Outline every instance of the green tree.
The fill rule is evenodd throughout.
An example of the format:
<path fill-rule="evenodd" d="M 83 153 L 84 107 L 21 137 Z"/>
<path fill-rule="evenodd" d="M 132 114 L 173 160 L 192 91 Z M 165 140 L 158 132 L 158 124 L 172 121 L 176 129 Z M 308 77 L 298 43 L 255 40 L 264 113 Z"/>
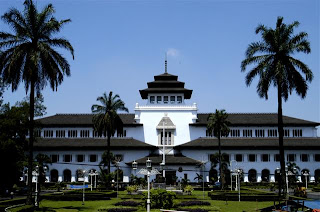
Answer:
<path fill-rule="evenodd" d="M 38 194 L 37 192 L 38 197 L 37 199 L 39 202 L 41 190 L 41 185 L 43 185 L 46 181 L 46 172 L 49 171 L 47 164 L 51 164 L 51 160 L 49 156 L 44 154 L 39 153 L 36 157 L 35 156 L 36 162 L 35 161 L 34 166 L 38 166 L 38 173 L 39 171 L 38 181 L 39 185 L 38 190 Z"/>
<path fill-rule="evenodd" d="M 241 64 L 241 71 L 245 72 L 248 65 L 257 64 L 248 71 L 245 82 L 248 87 L 256 76 L 259 76 L 259 81 L 257 87 L 257 92 L 260 98 L 268 99 L 268 92 L 270 85 L 272 85 L 277 88 L 278 112 L 279 151 L 280 155 L 281 177 L 279 181 L 279 185 L 282 185 L 284 193 L 286 189 L 284 185 L 286 184 L 285 171 L 285 164 L 283 140 L 284 130 L 283 132 L 282 100 L 287 101 L 289 95 L 294 89 L 301 98 L 305 98 L 308 90 L 308 84 L 313 80 L 313 74 L 306 64 L 293 57 L 294 54 L 301 53 L 305 53 L 307 54 L 311 52 L 309 41 L 307 39 L 307 33 L 303 32 L 294 35 L 294 28 L 299 27 L 299 22 L 296 21 L 288 25 L 283 22 L 283 17 L 278 17 L 275 29 L 261 25 L 256 28 L 256 34 L 261 34 L 262 40 L 258 42 L 254 42 L 250 44 L 246 51 L 246 57 Z"/>
<path fill-rule="evenodd" d="M 4 81 L 11 85 L 12 91 L 17 90 L 20 82 L 24 83 L 26 92 L 30 91 L 30 122 L 29 127 L 30 135 L 29 139 L 28 180 L 29 189 L 28 193 L 27 204 L 32 204 L 32 175 L 34 128 L 34 102 L 35 92 L 39 93 L 48 83 L 53 90 L 57 90 L 58 85 L 62 83 L 65 75 L 70 76 L 70 66 L 67 60 L 60 54 L 56 51 L 56 47 L 66 49 L 74 58 L 74 51 L 69 41 L 63 38 L 52 37 L 59 32 L 66 23 L 70 22 L 70 19 L 58 21 L 53 15 L 55 11 L 51 3 L 45 6 L 43 10 L 39 12 L 32 0 L 25 0 L 24 5 L 24 10 L 21 12 L 15 8 L 12 8 L 2 16 L 3 21 L 9 25 L 13 31 L 13 34 L 6 32 L 0 32 L 0 50 L 3 50 L 0 54 L 0 74 Z"/>
<path fill-rule="evenodd" d="M 28 130 L 28 107 L 19 107 L 15 106 L 11 107 L 9 103 L 1 106 L 0 115 L 0 166 L 2 170 L 5 170 L 6 174 L 0 174 L 0 193 L 6 190 L 11 190 L 13 185 L 18 184 L 24 166 L 26 145 L 27 147 L 26 137 Z"/>
<path fill-rule="evenodd" d="M 223 108 L 223 110 L 218 110 L 216 109 L 215 113 L 211 113 L 208 117 L 208 122 L 207 127 L 210 136 L 214 135 L 218 140 L 218 144 L 219 152 L 218 151 L 219 160 L 218 158 L 219 164 L 219 174 L 220 178 L 222 177 L 223 173 L 222 161 L 221 154 L 221 137 L 224 136 L 228 136 L 230 130 L 229 127 L 230 123 L 231 122 L 227 121 L 228 115 Z M 222 188 L 224 187 L 224 180 L 220 179 Z"/>
<path fill-rule="evenodd" d="M 113 95 L 112 91 L 110 91 L 108 96 L 104 92 L 103 96 L 99 96 L 96 100 L 102 104 L 100 105 L 96 104 L 92 105 L 91 109 L 94 114 L 93 119 L 94 130 L 98 133 L 98 136 L 102 136 L 107 137 L 107 151 L 106 155 L 108 156 L 107 159 L 108 173 L 110 173 L 111 156 L 110 151 L 110 143 L 111 137 L 116 133 L 114 132 L 122 133 L 123 129 L 123 123 L 120 117 L 117 113 L 119 111 L 124 111 L 128 112 L 128 110 L 125 106 L 125 103 L 120 99 L 119 95 Z"/>
<path fill-rule="evenodd" d="M 225 153 L 222 153 L 220 158 L 219 156 L 219 153 L 215 153 L 215 154 L 210 155 L 210 160 L 212 168 L 216 168 L 216 166 L 221 164 L 221 174 L 220 175 L 222 184 L 225 185 L 226 183 L 226 177 L 228 169 L 229 163 L 230 163 L 229 159 L 229 155 Z M 219 159 L 221 158 L 221 163 L 220 163 Z"/>

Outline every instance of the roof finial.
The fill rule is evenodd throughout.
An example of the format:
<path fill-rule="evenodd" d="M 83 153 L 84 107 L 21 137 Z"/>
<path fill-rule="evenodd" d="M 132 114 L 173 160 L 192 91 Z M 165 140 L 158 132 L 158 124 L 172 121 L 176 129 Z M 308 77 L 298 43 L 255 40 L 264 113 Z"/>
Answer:
<path fill-rule="evenodd" d="M 165 73 L 167 73 L 167 51 L 165 54 Z"/>

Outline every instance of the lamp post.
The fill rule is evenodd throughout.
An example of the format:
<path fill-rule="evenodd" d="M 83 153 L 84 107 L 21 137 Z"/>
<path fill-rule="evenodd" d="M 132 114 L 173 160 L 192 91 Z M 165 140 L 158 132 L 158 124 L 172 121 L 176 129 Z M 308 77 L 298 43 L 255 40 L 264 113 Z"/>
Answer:
<path fill-rule="evenodd" d="M 238 179 L 238 183 L 239 187 L 238 186 L 238 191 L 239 203 L 241 201 L 240 190 L 240 185 L 241 181 L 240 176 L 242 172 L 242 170 L 240 169 L 236 169 L 236 171 Z"/>
<path fill-rule="evenodd" d="M 92 169 L 91 169 L 90 173 L 88 175 L 90 176 L 91 190 L 92 191 L 93 184 L 92 181 L 93 174 L 94 176 L 95 174 Z"/>
<path fill-rule="evenodd" d="M 150 176 L 152 175 L 156 175 L 161 173 L 156 169 L 153 169 L 152 166 L 152 161 L 148 158 L 146 161 L 146 169 L 141 169 L 138 173 L 140 174 L 147 175 L 148 190 L 147 203 L 147 212 L 150 212 L 150 203 L 151 205 L 150 196 Z"/>
<path fill-rule="evenodd" d="M 36 177 L 36 181 L 35 194 L 35 203 L 34 203 L 37 208 L 38 206 L 38 181 L 39 171 L 39 167 L 38 164 L 35 168 L 35 169 L 32 173 L 32 175 Z"/>
<path fill-rule="evenodd" d="M 286 167 L 285 165 L 286 184 L 286 191 L 288 197 L 289 195 L 289 183 L 288 176 L 291 175 L 295 175 L 296 173 L 296 169 L 294 166 L 293 171 L 289 170 L 287 165 Z M 281 175 L 280 168 L 276 168 L 276 172 Z"/>
<path fill-rule="evenodd" d="M 98 172 L 96 171 L 94 172 L 95 180 L 95 184 L 94 182 L 95 186 L 94 186 L 96 190 L 97 186 L 97 178 Z"/>
<path fill-rule="evenodd" d="M 307 191 L 307 188 L 308 184 L 307 186 L 308 181 L 308 177 L 309 175 L 308 171 L 306 171 L 302 174 L 306 177 L 305 178 L 306 189 Z"/>
<path fill-rule="evenodd" d="M 86 170 L 84 170 L 82 171 L 83 175 L 83 196 L 82 205 L 84 205 L 85 199 L 85 176 Z"/>
<path fill-rule="evenodd" d="M 232 165 L 234 161 L 235 162 L 237 167 L 237 161 L 235 160 L 231 160 L 230 163 L 231 171 L 230 175 L 231 179 L 231 192 L 232 190 L 232 185 L 233 177 L 233 173 L 235 169 L 234 170 Z"/>
<path fill-rule="evenodd" d="M 119 167 L 120 159 L 117 158 L 115 161 L 115 164 L 117 168 L 117 198 L 118 198 L 119 184 Z"/>

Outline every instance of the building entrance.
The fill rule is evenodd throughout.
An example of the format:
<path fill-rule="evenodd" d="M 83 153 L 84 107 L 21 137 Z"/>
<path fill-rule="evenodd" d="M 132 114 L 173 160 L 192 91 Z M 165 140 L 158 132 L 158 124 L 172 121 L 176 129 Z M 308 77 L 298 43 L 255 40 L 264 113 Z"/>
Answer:
<path fill-rule="evenodd" d="M 176 176 L 176 171 L 168 170 L 165 171 L 166 185 L 174 185 L 176 182 L 177 177 Z"/>

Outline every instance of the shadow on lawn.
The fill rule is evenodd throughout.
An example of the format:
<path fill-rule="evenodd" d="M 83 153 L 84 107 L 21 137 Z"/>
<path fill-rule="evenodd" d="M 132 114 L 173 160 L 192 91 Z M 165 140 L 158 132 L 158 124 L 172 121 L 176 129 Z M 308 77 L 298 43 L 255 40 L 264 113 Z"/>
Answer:
<path fill-rule="evenodd" d="M 49 207 L 43 207 L 39 210 L 36 211 L 50 212 L 54 212 L 56 211 L 63 212 L 74 212 L 87 210 L 90 208 L 86 207 L 79 207 L 68 206 L 64 207 L 55 208 Z"/>

